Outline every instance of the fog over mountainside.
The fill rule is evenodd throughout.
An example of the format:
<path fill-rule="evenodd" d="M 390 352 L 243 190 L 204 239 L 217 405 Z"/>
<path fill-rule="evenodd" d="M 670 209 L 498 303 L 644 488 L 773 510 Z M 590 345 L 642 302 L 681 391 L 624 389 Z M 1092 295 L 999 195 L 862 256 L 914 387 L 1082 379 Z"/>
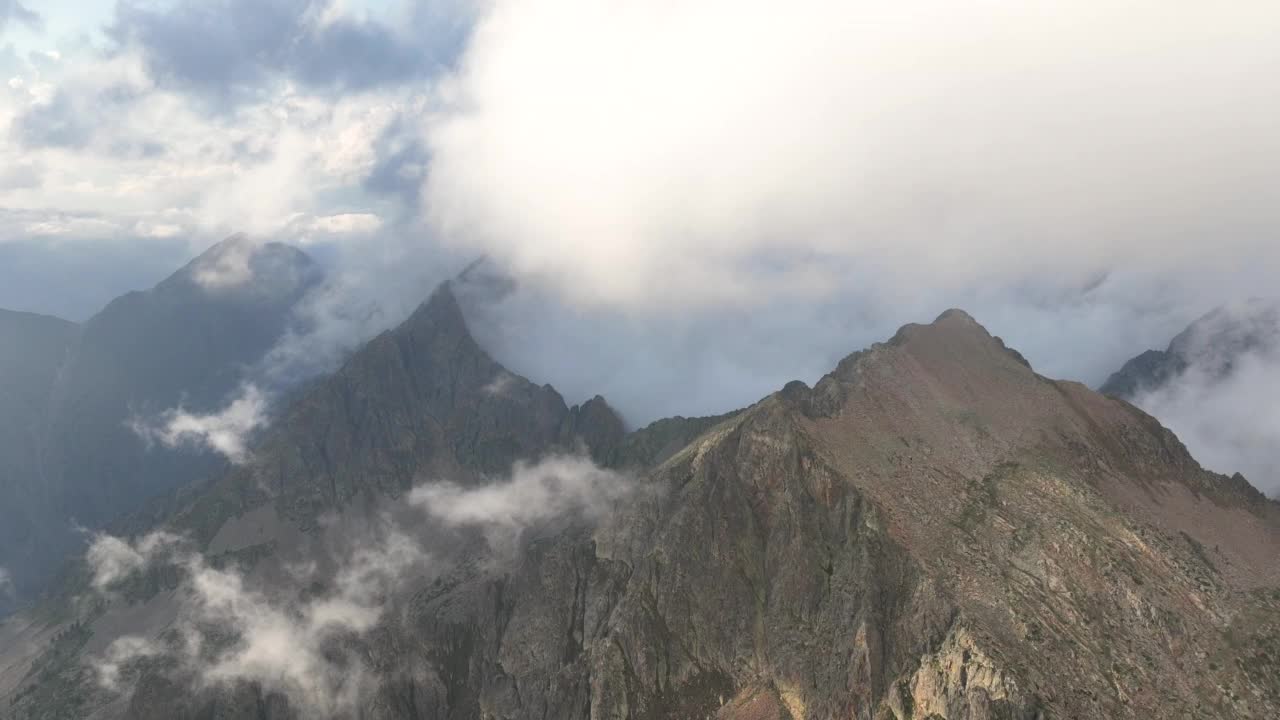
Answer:
<path fill-rule="evenodd" d="M 15 595 L 29 599 L 86 540 L 85 533 L 142 507 L 150 499 L 221 470 L 227 460 L 200 442 L 180 448 L 181 434 L 161 438 L 138 430 L 154 422 L 171 424 L 217 411 L 254 379 L 252 369 L 294 324 L 293 306 L 320 281 L 320 271 L 305 254 L 283 245 L 258 245 L 235 236 L 214 247 L 150 290 L 123 295 L 80 326 L 49 318 L 6 313 L 4 356 L 0 378 L 6 389 L 3 461 L 7 466 L 0 476 L 0 506 L 5 514 L 0 545 L 0 566 L 7 569 Z"/>
<path fill-rule="evenodd" d="M 1273 299 L 1253 299 L 1221 307 L 1202 317 L 1178 334 L 1164 351 L 1151 350 L 1130 360 L 1103 385 L 1101 391 L 1131 400 L 1162 420 L 1180 435 L 1200 461 L 1220 472 L 1240 472 L 1257 486 L 1274 495 L 1280 492 L 1280 365 L 1280 302 Z"/>

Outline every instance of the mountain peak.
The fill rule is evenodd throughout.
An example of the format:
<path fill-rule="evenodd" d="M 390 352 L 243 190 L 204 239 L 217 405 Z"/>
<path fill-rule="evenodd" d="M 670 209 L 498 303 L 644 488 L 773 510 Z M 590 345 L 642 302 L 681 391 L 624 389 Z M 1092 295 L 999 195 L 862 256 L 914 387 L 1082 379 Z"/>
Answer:
<path fill-rule="evenodd" d="M 842 360 L 830 376 L 846 380 L 852 379 L 871 358 L 885 358 L 888 348 L 896 348 L 918 358 L 934 358 L 953 364 L 979 365 L 993 361 L 1002 365 L 1011 359 L 1028 371 L 1031 366 L 1021 354 L 1005 345 L 1002 339 L 993 335 L 967 312 L 959 309 L 949 309 L 938 316 L 931 324 L 910 323 L 901 327 L 889 341 L 877 344 L 866 350 L 853 353 Z"/>
<path fill-rule="evenodd" d="M 438 286 L 427 299 L 419 305 L 401 327 L 391 332 L 419 338 L 447 338 L 450 343 L 465 345 L 468 353 L 482 354 L 470 331 L 451 283 L 445 282 Z"/>
<path fill-rule="evenodd" d="M 958 308 L 950 308 L 941 313 L 935 320 L 933 324 L 948 323 L 961 323 L 973 326 L 981 327 L 975 319 L 970 314 L 963 310 Z"/>
<path fill-rule="evenodd" d="M 320 269 L 311 257 L 298 248 L 279 242 L 258 242 L 243 234 L 235 234 L 213 245 L 169 278 L 158 285 L 156 289 L 198 288 L 208 294 L 223 294 L 243 291 L 250 287 L 255 294 L 288 295 L 313 284 L 319 279 Z"/>

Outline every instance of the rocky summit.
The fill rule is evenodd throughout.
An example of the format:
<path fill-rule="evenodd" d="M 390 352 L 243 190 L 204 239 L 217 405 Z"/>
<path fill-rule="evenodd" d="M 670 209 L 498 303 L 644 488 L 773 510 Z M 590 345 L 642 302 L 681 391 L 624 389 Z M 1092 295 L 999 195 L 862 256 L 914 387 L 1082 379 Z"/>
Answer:
<path fill-rule="evenodd" d="M 476 345 L 447 285 L 400 327 L 374 339 L 335 374 L 300 390 L 244 466 L 175 496 L 67 574 L 55 599 L 0 626 L 0 717 L 13 718 L 488 720 L 493 719 L 943 720 L 1280 717 L 1280 509 L 1243 481 L 1204 471 L 1172 433 L 1136 407 L 1074 383 L 1048 380 L 971 317 L 955 309 L 846 359 L 812 387 L 796 381 L 740 412 L 717 418 L 667 420 L 628 434 L 603 398 L 571 409 L 555 391 L 507 371 Z M 568 513 L 539 512 L 568 496 Z M 369 537 L 356 553 L 339 547 Z"/>

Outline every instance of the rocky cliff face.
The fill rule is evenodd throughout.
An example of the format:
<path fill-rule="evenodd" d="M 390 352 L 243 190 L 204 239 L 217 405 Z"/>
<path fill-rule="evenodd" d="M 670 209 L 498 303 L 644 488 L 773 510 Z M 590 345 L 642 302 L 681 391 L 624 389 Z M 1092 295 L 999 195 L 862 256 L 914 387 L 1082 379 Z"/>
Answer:
<path fill-rule="evenodd" d="M 624 718 L 816 719 L 1271 718 L 1280 712 L 1280 509 L 1244 483 L 1203 471 L 1173 435 L 1138 409 L 1075 384 L 1046 380 L 963 312 L 949 311 L 930 325 L 906 326 L 890 341 L 849 357 L 812 388 L 796 382 L 736 415 L 705 421 L 675 421 L 618 439 L 609 418 L 566 432 L 600 410 L 568 410 L 553 392 L 508 375 L 470 342 L 449 294 L 443 291 L 402 328 L 375 341 L 334 377 L 315 386 L 293 406 L 250 465 L 201 490 L 164 525 L 194 537 L 210 563 L 232 551 L 250 578 L 302 607 L 316 588 L 287 589 L 270 556 L 323 530 L 325 512 L 349 519 L 370 495 L 392 499 L 425 475 L 444 474 L 467 486 L 486 487 L 513 461 L 564 448 L 565 436 L 607 438 L 586 450 L 605 461 L 656 462 L 638 476 L 639 489 L 594 523 L 568 519 L 530 528 L 514 558 L 492 563 L 483 541 L 456 550 L 448 568 L 388 597 L 374 626 L 333 639 L 322 654 L 338 677 L 366 667 L 370 679 L 318 713 L 303 692 L 270 681 L 210 682 L 208 674 L 151 656 L 134 660 L 115 694 L 96 686 L 83 664 L 125 633 L 164 639 L 183 587 L 160 574 L 70 620 L 10 626 L 35 651 L 9 654 L 9 712 L 15 717 L 240 718 L 353 717 L 381 719 Z"/>

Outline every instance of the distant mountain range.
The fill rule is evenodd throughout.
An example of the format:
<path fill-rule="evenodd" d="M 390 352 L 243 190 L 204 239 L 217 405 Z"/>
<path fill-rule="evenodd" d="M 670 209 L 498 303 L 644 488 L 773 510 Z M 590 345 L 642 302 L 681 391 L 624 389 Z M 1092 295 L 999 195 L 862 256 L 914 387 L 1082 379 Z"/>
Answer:
<path fill-rule="evenodd" d="M 714 418 L 673 418 L 630 433 L 603 397 L 570 408 L 556 391 L 505 370 L 474 341 L 456 300 L 463 277 L 438 289 L 404 324 L 371 340 L 334 373 L 298 390 L 255 444 L 249 462 L 190 485 L 104 537 L 41 605 L 0 624 L 0 718 L 359 718 L 370 720 L 495 718 L 793 720 L 824 718 L 987 720 L 1069 718 L 1275 718 L 1280 709 L 1280 507 L 1241 479 L 1204 471 L 1172 433 L 1140 409 L 1074 383 L 1049 380 L 965 313 L 953 310 L 847 358 L 812 387 L 796 381 L 741 411 Z M 47 353 L 62 353 L 74 331 L 47 320 Z M 221 398 L 238 378 L 230 376 L 203 398 Z"/>

